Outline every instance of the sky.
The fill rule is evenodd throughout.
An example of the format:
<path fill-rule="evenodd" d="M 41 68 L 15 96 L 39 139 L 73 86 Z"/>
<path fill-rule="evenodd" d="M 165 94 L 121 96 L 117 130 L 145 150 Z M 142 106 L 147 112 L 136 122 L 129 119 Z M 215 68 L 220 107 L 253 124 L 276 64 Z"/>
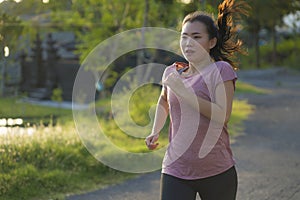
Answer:
<path fill-rule="evenodd" d="M 286 24 L 291 25 L 294 23 L 298 26 L 300 25 L 299 23 L 300 15 L 300 11 L 298 11 L 294 14 L 290 14 L 285 16 L 284 19 L 283 19 Z"/>

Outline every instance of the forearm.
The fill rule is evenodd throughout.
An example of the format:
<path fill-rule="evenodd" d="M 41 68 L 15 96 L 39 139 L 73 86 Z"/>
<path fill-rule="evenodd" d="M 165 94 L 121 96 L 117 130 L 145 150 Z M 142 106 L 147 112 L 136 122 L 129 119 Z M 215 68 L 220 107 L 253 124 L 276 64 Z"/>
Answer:
<path fill-rule="evenodd" d="M 206 100 L 193 94 L 194 93 L 188 92 L 190 93 L 189 96 L 186 95 L 183 97 L 185 102 L 193 108 L 209 119 L 218 122 L 223 123 L 227 123 L 226 114 L 226 110 L 225 106 L 223 107 L 217 104 Z"/>
<path fill-rule="evenodd" d="M 168 116 L 168 104 L 166 100 L 161 96 L 160 97 L 158 101 L 158 104 L 157 104 L 155 116 L 153 126 L 151 134 L 157 134 L 161 131 L 164 126 L 165 123 Z"/>
<path fill-rule="evenodd" d="M 214 92 L 215 97 L 213 102 L 204 99 L 198 96 L 192 91 L 188 89 L 180 79 L 178 73 L 172 73 L 163 81 L 164 85 L 170 87 L 172 91 L 176 94 L 177 97 L 183 100 L 182 102 L 184 102 L 189 105 L 196 110 L 209 119 L 218 122 L 222 124 L 226 124 L 229 120 L 231 114 L 232 106 L 234 91 L 234 86 L 233 81 L 226 81 L 221 84 L 218 84 Z"/>

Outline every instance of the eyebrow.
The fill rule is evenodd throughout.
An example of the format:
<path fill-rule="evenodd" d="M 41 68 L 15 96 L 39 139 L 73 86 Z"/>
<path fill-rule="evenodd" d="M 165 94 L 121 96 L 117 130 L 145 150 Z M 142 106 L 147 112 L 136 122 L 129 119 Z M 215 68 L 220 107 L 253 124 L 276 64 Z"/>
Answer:
<path fill-rule="evenodd" d="M 199 32 L 195 32 L 191 33 L 191 35 L 197 35 L 202 33 Z M 189 34 L 185 32 L 183 33 L 181 34 L 183 35 L 189 35 Z"/>

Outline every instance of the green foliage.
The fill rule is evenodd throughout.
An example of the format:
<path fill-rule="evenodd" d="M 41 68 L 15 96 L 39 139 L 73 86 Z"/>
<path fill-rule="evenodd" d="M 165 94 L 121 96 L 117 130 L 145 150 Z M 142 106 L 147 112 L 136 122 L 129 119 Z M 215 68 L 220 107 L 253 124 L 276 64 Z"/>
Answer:
<path fill-rule="evenodd" d="M 279 51 L 278 58 L 278 65 L 289 67 L 300 70 L 299 60 L 300 61 L 299 55 L 300 51 L 300 37 L 295 37 L 287 40 L 284 40 L 278 44 L 278 53 Z"/>
<path fill-rule="evenodd" d="M 256 68 L 255 61 L 256 58 L 255 57 L 254 50 L 252 49 L 248 49 L 247 54 L 248 55 L 242 55 L 238 56 L 238 65 L 239 69 L 252 69 Z"/>
<path fill-rule="evenodd" d="M 295 69 L 300 69 L 299 60 L 300 47 L 299 49 L 300 42 L 300 38 L 299 36 L 295 36 L 288 39 L 283 39 L 278 43 L 276 55 L 277 55 L 276 63 L 275 64 L 272 62 L 273 52 L 272 44 L 270 43 L 260 46 L 261 67 L 259 68 L 265 68 L 277 66 L 294 68 Z M 255 63 L 255 53 L 253 48 L 250 48 L 247 56 L 241 56 L 240 59 L 240 68 L 243 69 L 251 69 L 256 68 Z"/>
<path fill-rule="evenodd" d="M 255 86 L 244 82 L 238 81 L 236 84 L 236 92 L 240 94 L 243 93 L 248 93 L 261 94 L 265 94 L 270 92 L 270 91 L 265 89 L 259 88 Z"/>
<path fill-rule="evenodd" d="M 119 74 L 117 72 L 113 71 L 111 71 L 109 75 L 105 80 L 105 83 L 104 83 L 107 88 L 110 88 L 114 86 L 112 85 L 114 85 L 116 81 L 119 76 Z"/>
<path fill-rule="evenodd" d="M 272 50 L 273 56 L 277 52 L 276 45 L 277 47 L 276 26 L 283 26 L 283 16 L 287 15 L 287 14 L 296 12 L 299 8 L 300 2 L 299 0 L 296 1 L 292 0 L 283 1 L 279 0 L 269 0 L 265 1 L 257 0 L 249 0 L 247 3 L 252 7 L 249 17 L 245 20 L 247 25 L 246 26 L 247 30 L 251 33 L 251 38 L 250 42 L 256 47 L 253 51 L 256 51 L 252 59 L 255 59 L 255 66 L 260 67 L 265 65 L 264 62 L 271 62 L 274 64 L 275 61 L 279 60 L 276 56 L 270 57 L 267 61 L 262 57 L 260 60 L 260 55 L 259 48 L 261 47 L 259 43 L 260 36 L 259 34 L 262 29 L 268 30 L 271 33 L 268 35 L 273 43 Z"/>
<path fill-rule="evenodd" d="M 63 101 L 62 94 L 63 93 L 61 88 L 55 88 L 54 90 L 53 88 L 51 99 L 53 101 L 62 102 Z"/>
<path fill-rule="evenodd" d="M 130 152 L 147 152 L 148 150 L 144 144 L 144 138 L 150 134 L 152 126 L 156 104 L 160 93 L 161 88 L 155 85 L 148 84 L 140 87 L 132 92 L 129 88 L 126 88 L 111 101 L 108 99 L 101 100 L 96 103 L 96 110 L 98 114 L 100 123 L 103 131 L 110 140 L 113 143 L 120 148 Z M 167 132 L 168 128 L 168 122 L 161 132 L 160 143 L 161 148 L 162 147 L 168 144 L 168 136 Z M 111 106 L 117 107 L 118 108 L 114 116 L 112 115 Z M 133 81 L 131 87 L 135 88 Z M 136 134 L 136 137 L 131 136 L 132 134 Z"/>
<path fill-rule="evenodd" d="M 148 151 L 144 143 L 144 138 L 150 134 L 153 122 L 155 111 L 156 104 L 161 90 L 159 86 L 148 84 L 140 87 L 136 87 L 136 82 L 132 81 L 127 89 L 125 86 L 120 93 L 115 94 L 111 102 L 105 101 L 107 103 L 103 104 L 97 103 L 97 107 L 96 110 L 100 110 L 99 115 L 101 126 L 104 130 L 104 132 L 111 140 L 114 143 L 119 147 L 131 152 Z M 167 144 L 167 124 L 162 131 L 160 144 L 163 146 Z M 110 103 L 111 103 L 114 109 L 114 115 L 113 117 L 110 109 L 104 109 L 111 106 Z M 106 119 L 102 116 L 111 116 L 110 118 Z M 137 137 L 132 137 L 131 135 L 135 135 Z M 134 88 L 138 88 L 135 90 L 131 90 Z M 104 110 L 106 110 L 107 114 L 105 114 Z M 129 141 L 125 143 L 124 141 Z"/>
<path fill-rule="evenodd" d="M 1 10 L 0 12 L 0 40 L 1 46 L 0 44 L 1 53 L 1 55 L 4 47 L 4 46 L 8 46 L 10 49 L 10 51 L 14 50 L 17 44 L 15 42 L 18 38 L 23 28 L 22 24 L 21 26 L 21 21 L 18 17 L 12 16 L 6 13 L 3 13 Z"/>
<path fill-rule="evenodd" d="M 12 14 L 10 15 L 18 16 L 30 13 L 33 14 L 38 14 L 43 13 L 49 9 L 48 5 L 42 3 L 42 0 L 23 0 L 18 3 L 15 2 L 10 0 L 9 2 L 6 2 L 6 6 L 9 6 L 9 9 L 6 9 L 7 13 Z"/>
<path fill-rule="evenodd" d="M 141 87 L 136 90 L 132 95 L 129 102 L 129 109 L 130 115 L 134 121 L 138 124 L 142 126 L 144 126 L 150 123 L 150 119 L 149 114 L 153 115 L 154 111 L 153 106 L 156 106 L 157 101 L 160 94 L 160 89 L 158 86 L 154 86 L 149 84 Z M 150 110 L 153 109 L 152 111 Z"/>
<path fill-rule="evenodd" d="M 52 107 L 50 107 L 35 105 L 29 103 L 23 102 L 16 98 L 0 98 L 0 118 L 22 118 L 25 122 L 26 123 L 34 124 L 38 124 L 41 122 L 51 122 L 54 118 L 60 123 L 64 123 L 68 121 L 72 118 L 72 110 L 68 109 L 58 108 L 60 109 L 55 109 Z"/>
<path fill-rule="evenodd" d="M 276 25 L 282 25 L 284 15 L 295 12 L 299 9 L 299 0 L 295 1 L 296 0 L 288 0 L 284 1 L 278 0 L 267 0 L 263 1 L 259 0 L 250 0 L 246 2 L 251 6 L 250 14 L 246 21 L 247 23 L 247 29 L 251 32 L 260 31 L 256 28 L 261 28 L 274 29 Z"/>
<path fill-rule="evenodd" d="M 52 13 L 52 18 L 54 23 L 63 24 L 62 28 L 69 30 L 73 30 L 77 35 L 79 41 L 78 50 L 81 56 L 82 62 L 95 46 L 104 40 L 116 34 L 129 29 L 137 28 L 143 26 L 153 26 L 176 27 L 178 23 L 178 19 L 182 17 L 181 4 L 175 1 L 165 1 L 161 0 L 149 1 L 149 10 L 145 14 L 145 1 L 135 0 L 128 1 L 124 0 L 117 0 L 113 1 L 105 0 L 78 0 L 72 1 L 72 5 L 70 9 L 58 10 Z M 147 23 L 145 24 L 144 16 L 147 16 Z"/>

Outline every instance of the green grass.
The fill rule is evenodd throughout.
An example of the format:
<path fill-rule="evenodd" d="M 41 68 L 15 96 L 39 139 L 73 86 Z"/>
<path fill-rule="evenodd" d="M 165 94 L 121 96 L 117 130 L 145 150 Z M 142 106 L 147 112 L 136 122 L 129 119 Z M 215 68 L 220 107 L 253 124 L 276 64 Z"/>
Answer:
<path fill-rule="evenodd" d="M 255 109 L 255 106 L 248 103 L 247 99 L 243 100 L 235 100 L 233 101 L 233 105 L 231 117 L 229 123 L 230 132 L 233 136 L 237 136 L 241 134 L 243 134 L 244 130 L 243 122 L 252 114 Z M 239 80 L 236 84 L 236 93 L 239 94 L 268 94 L 272 91 L 269 90 L 257 87 L 248 83 L 243 82 Z"/>
<path fill-rule="evenodd" d="M 236 84 L 236 92 L 239 93 L 246 93 L 261 94 L 265 94 L 270 92 L 269 90 L 257 87 L 253 85 L 240 81 L 239 80 Z"/>
<path fill-rule="evenodd" d="M 107 185 L 113 184 L 129 178 L 136 175 L 116 171 L 102 164 L 98 161 L 90 154 L 82 143 L 76 131 L 70 110 L 65 110 L 32 105 L 24 103 L 16 103 L 17 98 L 1 98 L 0 117 L 35 117 L 40 118 L 53 115 L 57 116 L 57 124 L 54 126 L 35 126 L 31 128 L 35 131 L 32 135 L 22 134 L 14 134 L 0 135 L 0 199 L 10 200 L 29 199 L 27 200 L 62 199 L 68 194 L 72 194 L 101 188 Z M 148 151 L 144 144 L 144 139 L 130 136 L 121 131 L 115 122 L 111 120 L 109 112 L 110 101 L 107 99 L 96 103 L 99 116 L 99 121 L 111 142 L 119 147 L 132 152 L 146 152 Z M 159 94 L 159 88 L 147 88 L 147 90 L 138 90 L 130 100 L 134 104 L 138 106 L 132 106 L 130 114 L 136 122 L 145 125 L 150 123 L 148 111 L 156 100 Z M 237 135 L 243 131 L 243 121 L 253 112 L 254 107 L 248 104 L 247 100 L 235 100 L 233 104 L 233 111 L 229 126 L 231 134 Z M 256 93 L 262 93 L 266 91 L 244 83 L 239 82 L 237 86 L 237 92 Z M 166 126 L 160 139 L 160 145 L 163 146 L 168 144 L 167 132 L 168 128 Z M 149 104 L 145 105 L 141 104 L 140 98 L 148 99 Z M 108 157 L 110 152 L 107 150 Z"/>
<path fill-rule="evenodd" d="M 249 104 L 247 101 L 248 100 L 234 100 L 233 105 L 231 117 L 228 125 L 230 133 L 233 137 L 236 136 L 243 134 L 244 130 L 243 122 L 252 114 L 255 108 L 254 106 Z"/>
<path fill-rule="evenodd" d="M 48 124 L 54 122 L 55 124 L 58 119 L 60 124 L 72 120 L 72 110 L 68 109 L 59 108 L 42 106 L 30 104 L 31 103 L 22 102 L 19 98 L 13 97 L 15 98 L 0 98 L 0 118 L 21 118 L 23 119 L 25 124 L 35 124 L 44 123 Z"/>
<path fill-rule="evenodd" d="M 0 165 L 0 199 L 6 200 L 19 199 L 55 199 L 66 194 L 103 187 L 108 184 L 112 184 L 120 181 L 132 176 L 132 175 L 115 171 L 97 161 L 86 149 L 81 142 L 72 123 L 69 123 L 62 126 L 57 124 L 55 127 L 37 127 L 32 135 L 24 134 L 14 134 L 0 135 L 0 150 L 1 154 Z"/>

